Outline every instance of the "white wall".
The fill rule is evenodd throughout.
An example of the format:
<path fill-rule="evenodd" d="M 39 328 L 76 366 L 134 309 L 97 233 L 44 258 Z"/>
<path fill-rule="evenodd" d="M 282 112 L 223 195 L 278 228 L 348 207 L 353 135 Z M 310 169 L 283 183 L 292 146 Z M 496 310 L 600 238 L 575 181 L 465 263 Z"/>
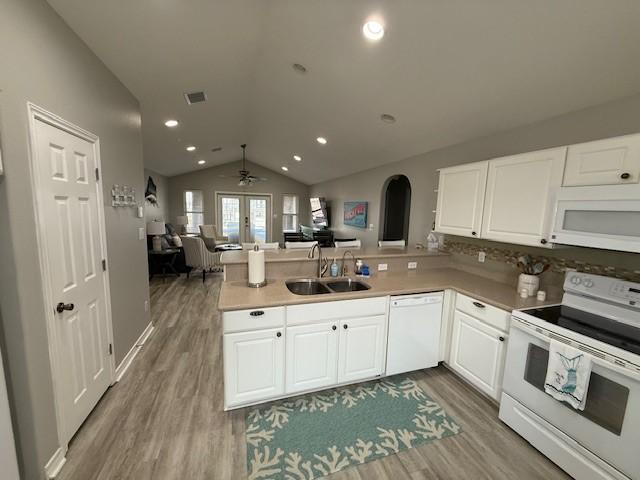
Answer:
<path fill-rule="evenodd" d="M 409 243 L 423 242 L 434 221 L 437 196 L 435 192 L 438 180 L 437 169 L 450 166 L 546 148 L 632 133 L 640 132 L 640 95 L 623 99 L 560 116 L 541 122 L 422 154 L 362 172 L 311 186 L 310 192 L 312 196 L 325 196 L 331 206 L 332 226 L 338 236 L 361 238 L 365 245 L 375 245 L 378 239 L 379 218 L 383 184 L 391 175 L 405 174 L 411 182 L 412 190 Z M 373 232 L 343 225 L 343 203 L 350 200 L 369 201 L 369 222 L 375 225 Z"/>
<path fill-rule="evenodd" d="M 32 102 L 96 134 L 100 137 L 108 255 L 111 285 L 115 358 L 119 363 L 151 319 L 144 309 L 144 301 L 148 296 L 146 243 L 137 239 L 137 229 L 144 226 L 144 220 L 135 217 L 135 209 L 110 207 L 110 187 L 114 184 L 135 186 L 140 203 L 143 190 L 143 167 L 139 104 L 131 94 L 60 18 L 44 0 L 0 0 L 0 126 L 5 174 L 0 180 L 0 336 L 6 356 L 9 396 L 13 410 L 22 479 L 42 478 L 44 466 L 58 447 L 51 375 L 44 315 L 45 309 L 41 295 L 42 288 L 38 263 L 28 152 L 27 100 Z"/>
<path fill-rule="evenodd" d="M 184 190 L 202 190 L 204 199 L 204 219 L 206 224 L 215 224 L 215 192 L 264 193 L 272 194 L 273 198 L 272 210 L 274 215 L 273 222 L 272 241 L 282 242 L 282 194 L 298 194 L 300 212 L 298 220 L 302 223 L 308 222 L 310 216 L 309 205 L 309 186 L 253 163 L 247 161 L 247 168 L 254 175 L 267 178 L 267 181 L 258 183 L 251 187 L 239 187 L 236 176 L 242 163 L 238 161 L 168 178 L 169 194 L 169 222 L 174 223 L 176 216 L 184 214 L 183 196 Z"/>

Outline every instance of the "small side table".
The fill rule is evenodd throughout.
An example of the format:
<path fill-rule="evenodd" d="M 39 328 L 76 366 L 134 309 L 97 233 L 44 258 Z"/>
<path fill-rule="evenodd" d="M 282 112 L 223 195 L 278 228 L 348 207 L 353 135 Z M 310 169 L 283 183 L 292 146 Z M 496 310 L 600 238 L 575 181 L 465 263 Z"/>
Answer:
<path fill-rule="evenodd" d="M 164 283 L 168 272 L 178 277 L 181 275 L 175 270 L 174 264 L 177 255 L 180 251 L 179 249 L 171 248 L 169 249 L 164 249 L 160 251 L 149 250 L 148 253 L 150 261 L 154 263 L 158 269 L 161 269 Z M 149 278 L 150 279 L 154 276 L 151 274 Z"/>

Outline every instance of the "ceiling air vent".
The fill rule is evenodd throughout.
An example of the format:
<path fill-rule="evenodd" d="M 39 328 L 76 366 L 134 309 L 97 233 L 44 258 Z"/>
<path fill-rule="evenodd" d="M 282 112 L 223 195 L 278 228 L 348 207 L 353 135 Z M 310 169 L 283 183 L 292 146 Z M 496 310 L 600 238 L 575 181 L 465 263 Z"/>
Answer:
<path fill-rule="evenodd" d="M 195 92 L 185 93 L 184 96 L 186 101 L 189 105 L 197 103 L 205 102 L 207 99 L 206 94 L 202 91 L 198 91 L 200 92 Z"/>

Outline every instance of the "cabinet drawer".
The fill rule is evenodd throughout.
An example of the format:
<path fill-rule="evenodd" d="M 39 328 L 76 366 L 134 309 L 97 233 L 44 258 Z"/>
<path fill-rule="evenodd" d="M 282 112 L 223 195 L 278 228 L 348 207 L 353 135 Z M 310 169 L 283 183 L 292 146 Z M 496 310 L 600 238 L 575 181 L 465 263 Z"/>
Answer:
<path fill-rule="evenodd" d="M 456 296 L 456 309 L 483 321 L 489 325 L 504 332 L 508 332 L 510 323 L 511 313 L 492 306 L 462 294 L 458 293 Z"/>
<path fill-rule="evenodd" d="M 330 320 L 379 315 L 385 315 L 387 310 L 387 297 L 377 297 L 364 299 L 333 301 L 310 304 L 287 306 L 287 325 L 294 325 L 317 322 L 324 320 Z"/>
<path fill-rule="evenodd" d="M 226 333 L 251 330 L 258 330 L 268 328 L 284 327 L 285 321 L 285 307 L 273 307 L 269 308 L 261 308 L 249 310 L 223 312 L 223 332 Z"/>

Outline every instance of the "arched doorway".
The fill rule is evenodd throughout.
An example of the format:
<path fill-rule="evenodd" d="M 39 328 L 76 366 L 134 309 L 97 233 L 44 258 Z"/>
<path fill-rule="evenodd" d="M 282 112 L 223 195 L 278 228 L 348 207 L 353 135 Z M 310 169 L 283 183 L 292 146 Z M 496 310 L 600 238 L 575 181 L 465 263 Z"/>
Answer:
<path fill-rule="evenodd" d="M 387 179 L 383 187 L 382 194 L 381 215 L 380 224 L 382 227 L 379 237 L 380 240 L 404 240 L 408 242 L 408 236 L 410 212 L 411 200 L 411 187 L 409 179 L 404 175 L 395 175 Z"/>

